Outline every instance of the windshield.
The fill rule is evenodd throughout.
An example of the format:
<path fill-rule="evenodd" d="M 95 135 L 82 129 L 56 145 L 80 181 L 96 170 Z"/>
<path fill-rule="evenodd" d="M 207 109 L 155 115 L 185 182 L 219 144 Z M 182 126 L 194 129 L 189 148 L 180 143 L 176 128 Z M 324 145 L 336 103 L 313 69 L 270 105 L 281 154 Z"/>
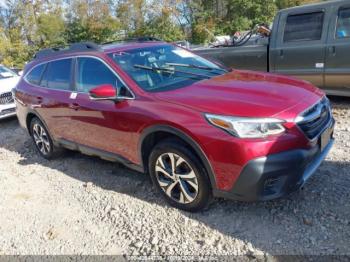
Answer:
<path fill-rule="evenodd" d="M 166 91 L 184 87 L 204 79 L 208 79 L 225 73 L 228 71 L 215 64 L 184 49 L 170 45 L 163 45 L 165 46 L 160 46 L 138 49 L 136 49 L 113 53 L 109 55 L 142 89 L 151 92 Z"/>
<path fill-rule="evenodd" d="M 13 77 L 17 76 L 17 74 L 11 70 L 1 65 L 0 66 L 0 79 L 12 78 Z"/>

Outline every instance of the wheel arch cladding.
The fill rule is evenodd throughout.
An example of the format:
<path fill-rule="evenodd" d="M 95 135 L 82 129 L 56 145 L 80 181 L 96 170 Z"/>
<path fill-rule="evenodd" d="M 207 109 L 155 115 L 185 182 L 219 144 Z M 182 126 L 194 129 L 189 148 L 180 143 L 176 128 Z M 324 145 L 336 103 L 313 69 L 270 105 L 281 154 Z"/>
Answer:
<path fill-rule="evenodd" d="M 146 173 L 148 173 L 148 158 L 154 146 L 161 141 L 168 138 L 175 138 L 181 140 L 199 159 L 203 165 L 206 171 L 209 178 L 212 189 L 216 189 L 216 181 L 214 173 L 210 163 L 202 149 L 198 143 L 191 137 L 182 131 L 174 127 L 169 126 L 165 125 L 157 125 L 155 126 L 149 127 L 144 130 L 141 136 L 139 146 L 139 156 L 142 165 Z"/>
<path fill-rule="evenodd" d="M 40 119 L 37 115 L 32 112 L 29 112 L 26 117 L 26 127 L 30 135 L 31 133 L 30 126 L 32 121 L 34 118 L 38 118 Z"/>
<path fill-rule="evenodd" d="M 32 121 L 34 118 L 38 118 L 44 126 L 47 131 L 51 137 L 51 140 L 52 138 L 54 144 L 56 144 L 56 142 L 51 134 L 51 133 L 46 123 L 39 114 L 35 113 L 37 112 L 29 111 L 26 117 L 26 126 L 29 133 L 31 135 L 30 125 Z"/>

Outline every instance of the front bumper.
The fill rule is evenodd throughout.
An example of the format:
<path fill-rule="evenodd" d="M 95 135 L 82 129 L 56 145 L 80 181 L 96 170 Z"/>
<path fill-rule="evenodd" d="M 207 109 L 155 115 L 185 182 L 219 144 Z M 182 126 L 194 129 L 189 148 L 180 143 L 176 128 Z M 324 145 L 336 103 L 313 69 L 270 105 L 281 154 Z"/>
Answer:
<path fill-rule="evenodd" d="M 301 188 L 305 183 L 315 172 L 327 155 L 332 147 L 334 142 L 333 137 L 322 152 L 318 145 L 309 150 L 304 149 L 288 151 L 282 153 L 270 155 L 266 157 L 259 158 L 252 160 L 245 166 L 235 184 L 230 191 L 215 191 L 214 194 L 217 197 L 221 197 L 229 199 L 247 201 L 252 201 L 269 200 L 285 196 Z"/>
<path fill-rule="evenodd" d="M 10 103 L 12 104 L 0 105 L 0 119 L 3 119 L 17 115 L 16 114 L 16 107 L 15 103 Z"/>

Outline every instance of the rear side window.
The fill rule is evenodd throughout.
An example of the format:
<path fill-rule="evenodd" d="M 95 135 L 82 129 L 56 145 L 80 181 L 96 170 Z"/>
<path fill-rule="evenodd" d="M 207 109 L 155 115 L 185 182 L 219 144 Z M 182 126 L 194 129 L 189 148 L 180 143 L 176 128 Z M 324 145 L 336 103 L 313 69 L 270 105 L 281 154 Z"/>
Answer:
<path fill-rule="evenodd" d="M 88 92 L 92 89 L 101 85 L 110 84 L 115 87 L 118 83 L 118 79 L 114 73 L 101 61 L 93 58 L 78 58 L 78 68 L 76 80 L 76 87 L 78 92 Z"/>
<path fill-rule="evenodd" d="M 350 36 L 350 8 L 345 8 L 339 10 L 336 34 L 337 38 L 349 38 Z"/>
<path fill-rule="evenodd" d="M 66 90 L 70 90 L 71 88 L 70 81 L 71 83 L 71 81 L 72 59 L 62 59 L 64 60 L 59 60 L 51 62 L 48 63 L 47 67 L 42 80 L 40 85 L 51 89 Z"/>
<path fill-rule="evenodd" d="M 44 71 L 46 64 L 42 64 L 42 65 L 37 66 L 33 69 L 30 72 L 26 77 L 26 80 L 31 84 L 35 85 L 39 85 L 40 83 L 41 77 Z"/>
<path fill-rule="evenodd" d="M 305 41 L 320 40 L 322 36 L 324 13 L 322 12 L 315 12 L 313 13 L 301 14 L 288 16 L 285 29 L 284 36 L 284 42 Z"/>

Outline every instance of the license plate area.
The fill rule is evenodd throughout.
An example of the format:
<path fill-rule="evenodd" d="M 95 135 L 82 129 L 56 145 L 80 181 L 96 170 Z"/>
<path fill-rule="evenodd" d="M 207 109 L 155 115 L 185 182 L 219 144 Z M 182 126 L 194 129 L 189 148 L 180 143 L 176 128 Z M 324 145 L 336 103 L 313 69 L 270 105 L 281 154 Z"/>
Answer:
<path fill-rule="evenodd" d="M 321 152 L 326 148 L 330 141 L 332 137 L 333 133 L 333 129 L 334 129 L 333 125 L 332 125 L 324 131 L 321 135 L 319 139 L 319 143 Z"/>

